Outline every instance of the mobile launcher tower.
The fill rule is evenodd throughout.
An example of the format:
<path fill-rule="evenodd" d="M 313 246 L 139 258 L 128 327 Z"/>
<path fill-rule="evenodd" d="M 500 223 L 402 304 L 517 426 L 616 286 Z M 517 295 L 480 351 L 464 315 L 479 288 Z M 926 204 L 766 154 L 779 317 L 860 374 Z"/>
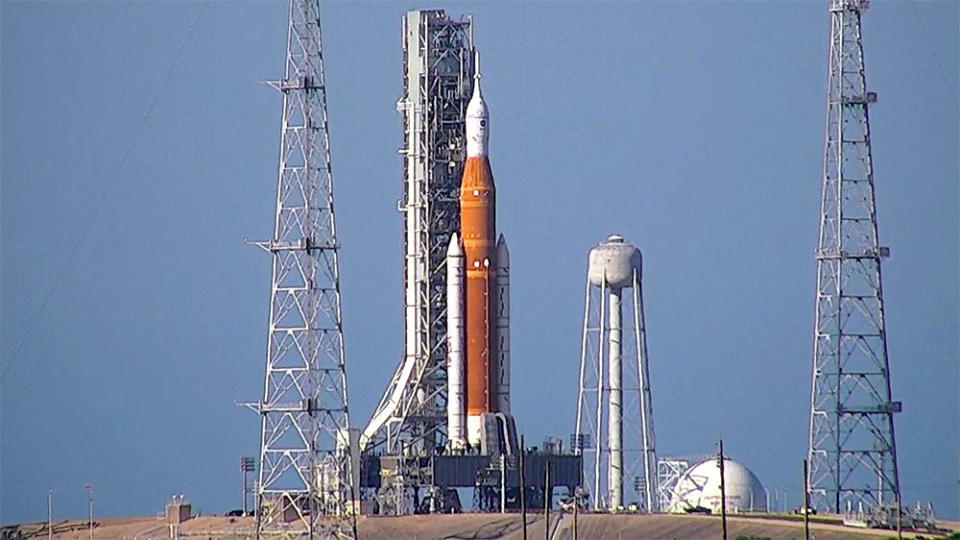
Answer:
<path fill-rule="evenodd" d="M 404 217 L 404 356 L 361 438 L 361 448 L 392 454 L 406 453 L 429 454 L 446 442 L 446 389 L 447 327 L 446 260 L 451 237 L 460 229 L 459 195 L 464 163 L 465 112 L 470 98 L 474 71 L 471 20 L 450 18 L 442 11 L 411 11 L 403 19 L 404 96 L 396 103 L 403 120 L 405 146 L 399 150 L 403 158 L 404 195 L 398 206 Z"/>
<path fill-rule="evenodd" d="M 509 300 L 509 255 L 503 234 L 497 240 L 495 224 L 495 188 L 488 155 L 489 113 L 480 88 L 479 58 L 473 46 L 471 19 L 452 19 L 439 9 L 408 12 L 403 20 L 404 95 L 396 105 L 404 124 L 404 197 L 398 207 L 404 216 L 405 274 L 404 354 L 373 416 L 360 437 L 359 447 L 364 453 L 361 487 L 376 492 L 377 513 L 441 512 L 458 510 L 460 504 L 454 488 L 473 487 L 480 509 L 515 507 L 519 490 L 519 449 L 515 424 L 510 411 Z M 524 462 L 529 479 L 542 479 L 548 462 L 552 463 L 553 484 L 573 487 L 579 480 L 578 457 L 540 455 Z M 539 486 L 538 500 L 542 500 L 544 486 Z"/>

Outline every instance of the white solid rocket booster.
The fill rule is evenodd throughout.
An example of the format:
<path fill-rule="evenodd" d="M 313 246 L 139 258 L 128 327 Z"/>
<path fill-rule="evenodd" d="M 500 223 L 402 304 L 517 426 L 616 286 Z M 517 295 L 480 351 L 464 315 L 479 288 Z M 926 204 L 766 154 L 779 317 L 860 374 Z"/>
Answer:
<path fill-rule="evenodd" d="M 497 401 L 497 411 L 510 414 L 510 358 L 509 293 L 510 286 L 509 265 L 509 253 L 504 236 L 501 234 L 497 242 L 495 254 L 496 328 L 496 346 L 499 375 Z"/>
<path fill-rule="evenodd" d="M 447 385 L 448 389 L 447 410 L 447 429 L 450 449 L 463 449 L 466 445 L 465 420 L 465 390 L 464 323 L 463 289 L 464 285 L 464 254 L 457 234 L 453 232 L 447 252 L 447 340 L 448 344 L 447 357 Z"/>

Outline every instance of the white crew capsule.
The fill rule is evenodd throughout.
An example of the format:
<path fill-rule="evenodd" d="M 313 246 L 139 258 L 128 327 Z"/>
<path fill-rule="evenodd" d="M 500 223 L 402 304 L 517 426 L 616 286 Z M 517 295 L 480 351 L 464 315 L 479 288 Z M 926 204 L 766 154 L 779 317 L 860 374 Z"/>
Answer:
<path fill-rule="evenodd" d="M 467 157 L 488 156 L 489 124 L 489 113 L 481 92 L 480 83 L 479 52 L 475 56 L 475 70 L 473 92 L 471 99 L 467 106 L 465 122 L 465 127 L 467 142 Z"/>

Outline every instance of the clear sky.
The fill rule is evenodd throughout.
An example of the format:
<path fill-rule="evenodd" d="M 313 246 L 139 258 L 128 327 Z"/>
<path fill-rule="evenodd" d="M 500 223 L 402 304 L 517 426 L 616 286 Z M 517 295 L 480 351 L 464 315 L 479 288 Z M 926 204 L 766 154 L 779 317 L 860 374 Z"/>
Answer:
<path fill-rule="evenodd" d="M 394 105 L 401 93 L 400 20 L 410 7 L 442 7 L 455 14 L 474 14 L 492 126 L 491 159 L 498 186 L 498 228 L 509 237 L 512 266 L 513 405 L 520 429 L 533 443 L 573 431 L 587 250 L 614 231 L 642 248 L 658 450 L 663 455 L 711 453 L 721 435 L 730 455 L 750 466 L 769 488 L 785 488 L 798 505 L 807 435 L 828 31 L 827 2 L 426 3 L 326 3 L 324 25 L 352 423 L 365 426 L 402 353 L 402 219 L 395 206 L 401 195 L 401 122 Z M 58 517 L 86 515 L 85 484 L 93 483 L 98 515 L 153 515 L 171 493 L 185 493 L 204 514 L 240 506 L 239 457 L 258 451 L 259 422 L 233 401 L 259 399 L 262 390 L 270 276 L 270 257 L 242 242 L 272 234 L 281 96 L 256 81 L 281 76 L 285 51 L 286 9 L 282 3 L 2 2 L 2 167 L 2 406 L 0 523 L 45 519 L 47 489 L 55 489 Z M 958 2 L 877 2 L 863 19 L 868 82 L 880 99 L 871 111 L 881 243 L 893 251 L 883 268 L 894 397 L 905 404 L 896 422 L 904 501 L 932 501 L 939 515 L 958 517 L 958 505 L 958 363 L 958 68 Z"/>

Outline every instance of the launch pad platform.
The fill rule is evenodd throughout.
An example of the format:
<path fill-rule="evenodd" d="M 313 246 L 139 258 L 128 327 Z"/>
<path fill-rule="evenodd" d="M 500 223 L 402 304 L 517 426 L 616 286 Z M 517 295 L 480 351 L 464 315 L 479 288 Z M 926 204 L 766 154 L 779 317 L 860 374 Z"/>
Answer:
<path fill-rule="evenodd" d="M 413 471 L 420 479 L 419 485 L 449 488 L 470 488 L 482 486 L 501 486 L 501 476 L 505 477 L 505 485 L 509 488 L 516 488 L 520 486 L 519 456 L 443 455 L 423 456 L 366 455 L 362 461 L 361 470 L 361 488 L 380 488 L 388 478 L 401 473 L 409 477 Z M 545 485 L 547 464 L 550 468 L 550 485 L 554 487 L 565 487 L 571 491 L 581 483 L 582 467 L 582 456 L 563 454 L 529 453 L 524 458 L 524 482 L 526 486 L 543 489 Z M 501 475 L 501 467 L 506 469 Z"/>
<path fill-rule="evenodd" d="M 521 490 L 528 508 L 542 507 L 545 500 L 552 501 L 554 496 L 571 497 L 582 482 L 582 458 L 576 455 L 529 452 L 524 457 L 522 476 L 519 455 L 440 455 L 426 456 L 364 455 L 361 461 L 360 490 L 367 494 L 364 498 L 371 506 L 362 505 L 364 513 L 385 515 L 459 513 L 465 510 L 458 489 L 463 488 L 473 489 L 473 510 L 481 512 L 498 512 L 521 509 Z"/>

